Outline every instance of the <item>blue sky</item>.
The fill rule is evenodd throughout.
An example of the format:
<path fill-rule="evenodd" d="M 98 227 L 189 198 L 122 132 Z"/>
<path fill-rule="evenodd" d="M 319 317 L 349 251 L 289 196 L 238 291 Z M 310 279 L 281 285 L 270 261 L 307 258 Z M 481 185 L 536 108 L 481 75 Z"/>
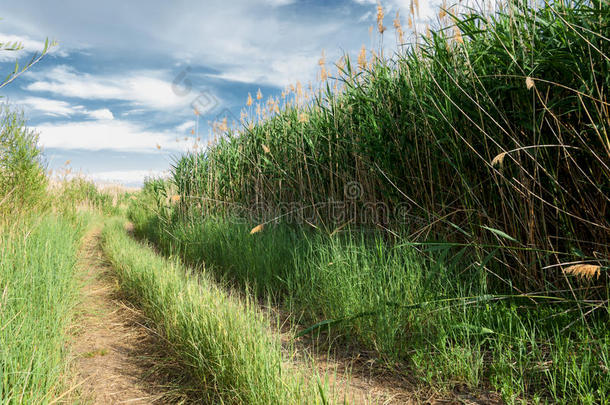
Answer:
<path fill-rule="evenodd" d="M 208 123 L 220 115 L 239 116 L 249 93 L 255 94 L 259 88 L 265 96 L 278 96 L 289 83 L 315 81 L 319 60 L 323 49 L 328 63 L 336 60 L 345 52 L 355 56 L 362 45 L 377 46 L 369 34 L 369 27 L 375 24 L 375 0 L 307 1 L 280 0 L 198 1 L 191 0 L 153 1 L 133 1 L 31 0 L 4 4 L 0 13 L 0 42 L 20 40 L 25 48 L 17 53 L 0 52 L 0 72 L 8 73 L 17 57 L 23 64 L 33 52 L 42 48 L 46 37 L 59 43 L 45 59 L 3 90 L 1 96 L 24 110 L 30 127 L 38 131 L 49 168 L 58 169 L 70 160 L 70 167 L 98 181 L 112 181 L 138 186 L 146 175 L 157 175 L 168 169 L 171 161 L 193 144 L 191 132 L 195 124 L 194 105 L 203 113 L 199 118 L 199 135 L 205 139 L 208 134 Z M 399 8 L 405 28 L 411 0 L 388 0 L 381 2 L 386 11 L 387 38 L 394 42 L 392 22 Z M 438 5 L 437 1 L 419 0 L 420 22 L 432 16 Z"/>

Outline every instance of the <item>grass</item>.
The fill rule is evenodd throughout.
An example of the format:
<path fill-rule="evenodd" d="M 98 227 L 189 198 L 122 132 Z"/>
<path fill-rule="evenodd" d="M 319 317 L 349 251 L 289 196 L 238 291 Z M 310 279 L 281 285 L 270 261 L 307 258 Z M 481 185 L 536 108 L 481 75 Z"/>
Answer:
<path fill-rule="evenodd" d="M 321 60 L 323 82 L 318 89 L 304 90 L 300 83 L 284 92 L 282 101 L 249 97 L 241 129 L 229 128 L 226 122 L 215 125 L 216 139 L 202 153 L 190 153 L 174 162 L 172 183 L 151 179 L 129 210 L 138 234 L 152 240 L 166 255 L 176 255 L 203 271 L 196 274 L 175 259 L 164 259 L 126 234 L 120 221 L 112 221 L 103 231 L 104 250 L 116 268 L 121 290 L 145 312 L 206 401 L 227 403 L 326 403 L 325 392 L 317 379 L 291 367 L 257 302 L 265 298 L 289 312 L 302 331 L 351 348 L 374 353 L 391 370 L 408 374 L 442 391 L 462 388 L 499 391 L 507 402 L 610 403 L 608 299 L 610 157 L 608 99 L 610 42 L 604 32 L 609 24 L 610 4 L 602 0 L 507 0 L 493 12 L 457 5 L 440 11 L 438 25 L 388 57 L 384 42 L 383 8 L 377 8 L 380 48 L 362 52 L 356 66 L 346 55 L 331 75 Z M 6 403 L 48 403 L 65 393 L 65 335 L 77 296 L 73 276 L 83 208 L 115 216 L 128 196 L 124 195 L 115 202 L 81 179 L 65 182 L 50 194 L 35 134 L 27 129 L 22 115 L 3 108 L 0 137 L 0 377 L 0 397 Z M 218 286 L 217 281 L 241 287 L 234 296 Z M 398 38 L 405 36 L 399 21 L 395 23 Z"/>
<path fill-rule="evenodd" d="M 415 46 L 400 46 L 393 56 L 379 48 L 368 51 L 357 66 L 346 56 L 332 72 L 332 77 L 311 92 L 298 84 L 284 93 L 277 111 L 275 99 L 245 107 L 243 125 L 223 132 L 227 125 L 218 125 L 214 140 L 203 152 L 186 154 L 174 163 L 173 178 L 184 211 L 207 212 L 250 217 L 262 223 L 285 214 L 287 206 L 296 210 L 282 219 L 332 230 L 347 223 L 381 226 L 400 232 L 408 230 L 412 241 L 440 240 L 476 244 L 475 259 L 486 263 L 511 285 L 493 277 L 489 281 L 523 290 L 567 289 L 561 268 L 564 263 L 580 262 L 606 266 L 610 252 L 610 224 L 606 214 L 610 189 L 608 91 L 610 43 L 603 29 L 609 25 L 610 7 L 607 1 L 592 0 L 548 1 L 507 0 L 492 13 L 458 4 L 441 12 L 440 23 L 426 34 L 406 39 Z M 385 211 L 373 217 L 365 213 L 370 208 Z M 354 209 L 337 208 L 343 203 Z M 269 113 L 268 104 L 277 112 Z"/>
<path fill-rule="evenodd" d="M 226 121 L 214 126 L 215 138 L 203 152 L 188 153 L 174 161 L 171 181 L 150 180 L 129 213 L 140 235 L 150 239 L 167 254 L 178 254 L 193 265 L 203 263 L 221 280 L 229 280 L 285 307 L 312 332 L 330 329 L 332 337 L 345 345 L 372 350 L 389 364 L 405 365 L 423 382 L 446 390 L 461 384 L 498 390 L 507 401 L 548 401 L 570 403 L 608 403 L 608 343 L 610 224 L 607 212 L 610 191 L 608 91 L 610 74 L 609 2 L 596 0 L 544 1 L 510 0 L 497 3 L 494 12 L 459 4 L 440 11 L 438 24 L 425 35 L 413 35 L 390 56 L 384 47 L 383 10 L 378 9 L 379 47 L 359 54 L 357 65 L 346 55 L 331 74 L 321 60 L 323 82 L 309 91 L 298 84 L 285 90 L 280 100 L 249 96 L 240 127 L 228 128 Z"/>
<path fill-rule="evenodd" d="M 607 330 L 608 304 L 602 301 L 577 300 L 541 293 L 521 294 L 502 294 L 488 290 L 484 265 L 469 262 L 466 249 L 456 255 L 451 245 L 429 246 L 422 252 L 410 244 L 391 243 L 383 234 L 351 230 L 330 236 L 315 232 L 306 232 L 284 225 L 267 226 L 261 233 L 250 234 L 251 225 L 235 223 L 226 218 L 192 218 L 165 223 L 151 210 L 147 211 L 134 203 L 131 214 L 137 233 L 150 239 L 167 255 L 179 255 L 194 265 L 204 263 L 218 280 L 229 280 L 258 297 L 269 297 L 289 313 L 304 333 L 324 332 L 334 344 L 360 351 L 372 351 L 391 369 L 416 377 L 420 382 L 445 392 L 457 386 L 465 386 L 474 391 L 486 390 L 499 391 L 508 402 L 530 399 L 569 403 L 604 403 L 610 400 L 609 358 L 610 336 Z M 584 322 L 578 309 L 579 305 L 593 314 Z M 584 282 L 578 288 L 593 288 L 592 283 Z"/>
<path fill-rule="evenodd" d="M 143 245 L 130 238 L 123 229 L 121 221 L 115 221 L 103 229 L 103 248 L 117 272 L 120 288 L 155 324 L 158 332 L 170 347 L 170 354 L 186 367 L 195 386 L 209 402 L 264 404 L 321 403 L 318 391 L 312 382 L 297 372 L 286 368 L 279 341 L 270 334 L 269 322 L 250 300 L 241 301 L 220 289 L 203 274 L 195 275 L 176 261 L 164 259 L 156 255 L 151 248 Z"/>
<path fill-rule="evenodd" d="M 75 308 L 80 301 L 80 296 L 76 262 L 81 238 L 92 215 L 117 212 L 117 208 L 109 196 L 99 192 L 92 183 L 77 178 L 50 185 L 39 146 L 37 134 L 27 128 L 24 116 L 4 104 L 0 110 L 0 368 L 0 404 L 44 404 L 57 402 L 71 389 L 72 373 L 69 362 L 69 350 L 70 330 L 73 326 Z"/>
<path fill-rule="evenodd" d="M 0 330 L 0 397 L 3 404 L 15 404 L 30 403 L 43 404 L 50 403 L 65 390 L 67 371 L 66 356 L 70 349 L 66 345 L 75 305 L 79 301 L 78 285 L 75 277 L 77 252 L 84 225 L 50 215 L 39 220 L 2 227 L 0 235 Z"/>

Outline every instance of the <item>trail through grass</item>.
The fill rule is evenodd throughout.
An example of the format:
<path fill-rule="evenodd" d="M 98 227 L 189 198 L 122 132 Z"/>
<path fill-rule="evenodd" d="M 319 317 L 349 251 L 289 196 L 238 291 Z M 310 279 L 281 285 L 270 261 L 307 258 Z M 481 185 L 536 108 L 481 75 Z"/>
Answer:
<path fill-rule="evenodd" d="M 153 321 L 160 336 L 167 341 L 169 354 L 186 367 L 202 396 L 209 401 L 251 404 L 271 404 L 322 403 L 322 385 L 304 376 L 297 370 L 285 369 L 279 341 L 269 333 L 268 322 L 254 304 L 248 300 L 242 301 L 221 290 L 203 274 L 192 274 L 183 266 L 176 261 L 159 257 L 149 248 L 133 240 L 126 234 L 121 221 L 114 221 L 105 227 L 102 234 L 104 250 L 116 270 L 120 288 L 132 302 L 140 308 L 146 316 Z"/>
<path fill-rule="evenodd" d="M 90 230 L 84 238 L 80 253 L 78 278 L 82 283 L 82 298 L 78 308 L 79 315 L 76 320 L 75 335 L 71 341 L 73 370 L 77 375 L 73 383 L 77 390 L 67 398 L 69 402 L 79 402 L 101 404 L 136 403 L 140 404 L 157 403 L 195 403 L 194 398 L 188 398 L 188 386 L 180 384 L 184 381 L 180 367 L 167 359 L 163 343 L 150 329 L 145 318 L 127 302 L 123 300 L 117 287 L 115 272 L 103 255 L 100 242 L 101 222 L 96 227 Z"/>

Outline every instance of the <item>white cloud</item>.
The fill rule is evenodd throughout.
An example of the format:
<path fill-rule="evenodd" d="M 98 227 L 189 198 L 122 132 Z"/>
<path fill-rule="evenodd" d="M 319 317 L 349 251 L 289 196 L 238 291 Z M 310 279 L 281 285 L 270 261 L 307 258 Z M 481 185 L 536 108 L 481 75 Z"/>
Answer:
<path fill-rule="evenodd" d="M 281 7 L 276 9 L 267 7 L 259 1 L 240 2 L 229 9 L 218 1 L 212 0 L 192 7 L 187 10 L 176 9 L 175 19 L 182 22 L 151 33 L 156 39 L 179 49 L 174 55 L 182 55 L 187 60 L 214 68 L 220 73 L 212 73 L 211 77 L 248 83 L 265 84 L 282 87 L 289 83 L 315 81 L 319 68 L 317 62 L 324 48 L 326 52 L 328 66 L 345 52 L 356 55 L 363 43 L 370 47 L 371 40 L 368 34 L 369 25 L 374 24 L 376 0 L 352 0 L 366 8 L 367 12 L 362 17 L 362 10 L 356 7 L 352 10 L 346 7 L 331 8 L 332 3 L 325 4 L 329 11 L 312 8 L 316 14 L 309 12 L 304 5 L 301 13 L 283 13 Z M 390 29 L 383 44 L 391 54 L 395 48 L 394 37 L 392 22 L 398 9 L 406 32 L 411 0 L 381 0 L 386 12 L 385 25 Z M 419 15 L 415 20 L 419 33 L 425 27 L 425 23 L 435 16 L 441 0 L 419 0 Z M 209 38 L 214 40 L 204 41 L 200 38 Z M 359 21 L 360 16 L 367 21 Z"/>
<path fill-rule="evenodd" d="M 109 109 L 105 108 L 91 111 L 90 110 L 87 114 L 91 117 L 97 120 L 113 120 L 114 118 L 113 114 Z"/>
<path fill-rule="evenodd" d="M 95 150 L 111 150 L 135 152 L 153 152 L 159 145 L 163 150 L 184 151 L 184 144 L 176 142 L 176 138 L 174 132 L 163 132 L 147 130 L 139 125 L 130 122 L 119 120 L 106 120 L 104 121 L 80 121 L 56 123 L 45 123 L 38 125 L 34 128 L 39 134 L 39 141 L 42 146 L 48 148 Z"/>
<path fill-rule="evenodd" d="M 66 101 L 37 97 L 26 97 L 17 103 L 34 112 L 38 112 L 50 116 L 61 116 L 66 117 L 76 115 L 85 115 L 97 120 L 110 120 L 114 119 L 113 113 L 108 109 L 106 108 L 88 111 L 83 105 L 74 105 Z"/>
<path fill-rule="evenodd" d="M 182 133 L 195 127 L 196 123 L 194 120 L 190 120 L 186 122 L 177 126 L 176 129 L 177 131 Z"/>
<path fill-rule="evenodd" d="M 37 80 L 25 87 L 28 91 L 49 92 L 66 97 L 80 98 L 86 100 L 120 100 L 129 102 L 135 106 L 164 111 L 185 108 L 191 103 L 193 97 L 185 97 L 178 94 L 172 88 L 172 83 L 163 79 L 163 72 L 157 71 L 145 71 L 128 73 L 118 76 L 99 76 L 78 72 L 72 68 L 61 65 L 35 76 Z"/>
<path fill-rule="evenodd" d="M 13 61 L 31 53 L 39 53 L 43 51 L 45 47 L 45 41 L 34 40 L 26 36 L 11 35 L 2 33 L 0 33 L 0 43 L 6 46 L 10 45 L 12 46 L 18 44 L 21 49 L 14 51 L 0 51 L 0 62 Z M 67 52 L 61 49 L 59 44 L 49 48 L 49 54 L 56 54 L 62 56 L 68 56 Z"/>
<path fill-rule="evenodd" d="M 99 183 L 103 182 L 114 183 L 118 183 L 128 185 L 142 184 L 145 178 L 150 177 L 166 177 L 169 175 L 168 171 L 154 170 L 124 170 L 122 171 L 118 170 L 116 171 L 105 171 L 92 173 L 86 176 L 92 180 Z"/>
<path fill-rule="evenodd" d="M 47 115 L 56 116 L 69 116 L 75 114 L 77 111 L 74 106 L 67 102 L 59 100 L 49 99 L 37 97 L 27 97 L 19 101 L 19 104 L 40 112 Z"/>

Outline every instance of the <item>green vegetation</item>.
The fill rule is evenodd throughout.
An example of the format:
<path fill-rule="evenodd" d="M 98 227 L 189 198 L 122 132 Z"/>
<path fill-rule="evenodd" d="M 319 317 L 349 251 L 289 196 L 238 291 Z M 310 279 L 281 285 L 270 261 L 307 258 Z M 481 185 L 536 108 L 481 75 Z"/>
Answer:
<path fill-rule="evenodd" d="M 76 308 L 81 300 L 79 274 L 83 269 L 77 266 L 81 238 L 93 218 L 98 224 L 105 217 L 120 215 L 134 194 L 121 191 L 101 192 L 93 183 L 66 173 L 63 179 L 49 179 L 36 134 L 28 128 L 22 114 L 3 106 L 0 117 L 0 404 L 48 404 L 66 400 L 78 400 L 78 384 L 74 385 L 69 353 Z M 312 370 L 306 374 L 289 364 L 291 355 L 282 348 L 279 336 L 271 334 L 269 319 L 249 300 L 231 296 L 202 275 L 194 275 L 178 262 L 160 258 L 150 249 L 131 239 L 123 229 L 120 220 L 110 220 L 103 233 L 104 249 L 115 266 L 121 290 L 153 321 L 158 332 L 171 346 L 171 353 L 176 361 L 190 376 L 194 386 L 191 390 L 200 393 L 203 399 L 214 402 L 260 404 L 325 403 L 324 386 Z M 107 349 L 84 352 L 83 357 L 106 356 Z M 0 44 L 0 50 L 20 48 L 17 44 Z M 22 70 L 17 67 L 7 80 L 13 80 Z"/>
<path fill-rule="evenodd" d="M 0 143 L 0 371 L 0 398 L 5 404 L 31 403 L 42 404 L 51 402 L 65 392 L 67 339 L 74 308 L 79 298 L 77 282 L 75 276 L 78 246 L 87 222 L 87 216 L 67 216 L 63 213 L 74 204 L 60 195 L 47 192 L 48 183 L 37 142 L 37 135 L 25 127 L 23 116 L 4 106 L 1 112 Z M 52 209 L 53 200 L 62 201 L 61 209 Z"/>
<path fill-rule="evenodd" d="M 120 287 L 128 296 L 155 323 L 158 333 L 170 344 L 170 353 L 185 367 L 196 387 L 206 401 L 218 403 L 272 404 L 318 403 L 317 393 L 305 377 L 285 368 L 279 340 L 270 333 L 269 322 L 251 301 L 229 296 L 203 275 L 193 275 L 176 261 L 160 258 L 149 247 L 143 246 L 132 239 L 124 232 L 122 221 L 116 221 L 104 227 L 103 236 L 104 250 L 116 269 Z"/>
<path fill-rule="evenodd" d="M 76 306 L 80 299 L 76 265 L 81 238 L 93 213 L 109 212 L 116 208 L 108 197 L 99 193 L 93 184 L 77 179 L 62 182 L 58 187 L 50 187 L 36 133 L 27 128 L 24 116 L 4 104 L 0 110 L 0 403 L 5 404 L 43 404 L 55 402 L 71 389 L 69 385 L 70 374 L 68 360 L 70 331 Z M 77 207 L 84 203 L 93 208 L 77 214 Z"/>
<path fill-rule="evenodd" d="M 74 307 L 79 299 L 78 287 L 75 275 L 77 252 L 84 225 L 50 215 L 40 220 L 1 228 L 0 237 L 0 332 L 0 396 L 3 404 L 19 404 L 24 403 L 47 404 L 63 393 L 67 367 L 66 362 L 68 329 L 71 325 Z"/>
<path fill-rule="evenodd" d="M 37 134 L 27 128 L 22 114 L 13 111 L 6 104 L 0 108 L 0 195 L 0 215 L 10 212 L 25 212 L 29 209 L 34 209 L 40 202 L 40 197 L 45 191 L 47 184 L 47 180 L 41 158 L 41 153 L 37 146 L 38 138 Z"/>
<path fill-rule="evenodd" d="M 472 251 L 479 263 L 491 254 L 498 277 L 489 277 L 492 283 L 528 290 L 567 287 L 559 263 L 581 261 L 607 265 L 610 223 L 607 212 L 610 183 L 610 147 L 607 91 L 610 79 L 610 42 L 604 35 L 610 19 L 610 5 L 605 1 L 552 1 L 541 5 L 522 0 L 511 0 L 495 15 L 468 9 L 459 15 L 443 17 L 443 28 L 419 39 L 419 46 L 404 49 L 391 59 L 374 57 L 372 61 L 360 60 L 357 67 L 348 59 L 339 64 L 338 84 L 345 87 L 342 92 L 333 92 L 333 83 L 329 81 L 315 98 L 307 103 L 300 87 L 286 97 L 286 107 L 266 121 L 258 116 L 240 132 L 230 130 L 202 153 L 186 155 L 175 163 L 174 180 L 185 209 L 249 214 L 258 210 L 268 213 L 263 221 L 284 213 L 286 205 L 306 206 L 294 219 L 304 223 L 304 219 L 331 230 L 349 220 L 407 229 L 413 240 L 441 240 L 474 245 Z M 370 221 L 359 208 L 355 215 L 334 219 L 331 202 L 343 202 L 352 182 L 358 182 L 354 203 L 359 207 L 384 207 L 389 215 Z"/>
<path fill-rule="evenodd" d="M 595 403 L 608 401 L 610 377 L 606 371 L 610 365 L 610 335 L 607 330 L 607 302 L 571 298 L 563 295 L 538 292 L 520 294 L 490 290 L 486 282 L 487 272 L 483 264 L 471 263 L 467 248 L 454 255 L 451 244 L 425 245 L 422 253 L 410 244 L 388 242 L 384 235 L 355 230 L 330 236 L 276 224 L 255 235 L 250 234 L 251 225 L 238 224 L 221 217 L 174 219 L 161 216 L 153 204 L 150 187 L 132 207 L 130 214 L 138 235 L 150 238 L 166 255 L 178 255 L 194 266 L 203 262 L 218 280 L 233 280 L 248 291 L 270 297 L 292 315 L 292 320 L 306 327 L 303 333 L 328 332 L 333 343 L 350 346 L 354 350 L 376 351 L 390 368 L 398 361 L 410 367 L 409 373 L 443 391 L 458 385 L 474 390 L 488 389 L 499 390 L 508 402 L 529 397 L 557 401 Z M 594 283 L 586 281 L 574 286 L 576 294 L 586 289 L 598 291 Z M 594 314 L 583 319 L 580 310 Z"/>
<path fill-rule="evenodd" d="M 129 212 L 138 234 L 151 240 L 166 254 L 177 254 L 193 266 L 203 263 L 220 280 L 228 280 L 286 308 L 305 328 L 303 333 L 328 332 L 330 340 L 359 349 L 374 350 L 389 366 L 404 365 L 422 381 L 446 390 L 458 386 L 498 390 L 508 402 L 527 400 L 572 403 L 605 403 L 610 401 L 608 298 L 610 159 L 608 100 L 610 42 L 603 27 L 610 26 L 610 5 L 604 1 L 556 1 L 540 3 L 510 0 L 495 14 L 455 8 L 441 12 L 441 27 L 390 58 L 361 55 L 355 67 L 347 57 L 338 65 L 337 92 L 330 79 L 312 99 L 297 85 L 278 110 L 276 100 L 257 106 L 257 116 L 246 119 L 243 130 L 228 130 L 221 122 L 217 141 L 201 153 L 189 153 L 175 162 L 171 182 L 151 179 Z"/>
<path fill-rule="evenodd" d="M 452 7 L 440 12 L 440 27 L 414 39 L 413 46 L 400 45 L 398 53 L 388 58 L 382 46 L 369 59 L 365 48 L 355 64 L 346 56 L 337 65 L 337 76 L 331 78 L 322 59 L 322 89 L 307 91 L 299 84 L 283 93 L 283 101 L 272 99 L 254 106 L 250 96 L 242 130 L 228 129 L 225 121 L 215 126 L 218 138 L 201 153 L 189 153 L 175 161 L 171 180 L 149 179 L 140 194 L 104 193 L 82 178 L 49 181 L 34 132 L 28 129 L 23 115 L 4 105 L 0 113 L 0 397 L 1 403 L 53 403 L 69 392 L 68 333 L 79 297 L 76 273 L 79 242 L 93 214 L 109 218 L 102 233 L 104 252 L 113 264 L 121 291 L 143 312 L 204 401 L 227 403 L 327 403 L 326 391 L 315 372 L 295 366 L 290 348 L 286 348 L 258 303 L 270 303 L 315 342 L 366 352 L 393 372 L 415 377 L 421 383 L 444 392 L 464 387 L 470 392 L 498 391 L 507 402 L 610 403 L 609 259 L 610 127 L 608 92 L 610 80 L 610 4 L 604 0 L 507 1 L 494 12 Z M 121 217 L 126 206 L 137 236 L 152 242 L 167 259 L 127 235 Z M 38 61 L 40 54 L 22 69 L 17 65 L 0 88 Z M 379 5 L 379 31 L 384 35 L 383 11 Z M 19 45 L 0 43 L 0 50 L 16 49 Z M 105 356 L 105 348 L 84 356 Z"/>

